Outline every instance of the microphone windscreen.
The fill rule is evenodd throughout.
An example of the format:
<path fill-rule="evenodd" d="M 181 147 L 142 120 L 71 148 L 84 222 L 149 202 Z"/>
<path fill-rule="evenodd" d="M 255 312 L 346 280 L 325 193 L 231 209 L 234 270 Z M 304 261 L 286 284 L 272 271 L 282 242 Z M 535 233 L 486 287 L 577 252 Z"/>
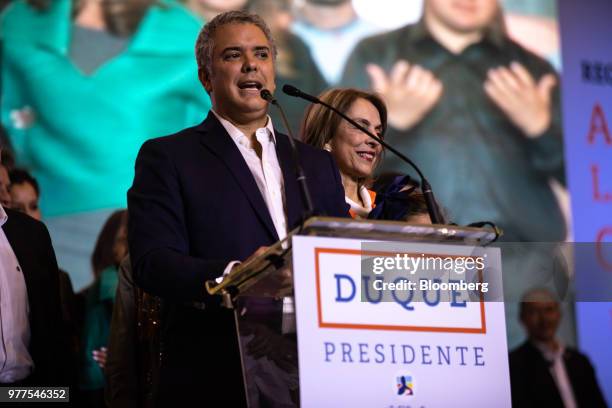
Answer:
<path fill-rule="evenodd" d="M 265 100 L 272 103 L 276 100 L 275 99 L 272 94 L 268 89 L 262 89 L 260 92 L 260 97 Z"/>

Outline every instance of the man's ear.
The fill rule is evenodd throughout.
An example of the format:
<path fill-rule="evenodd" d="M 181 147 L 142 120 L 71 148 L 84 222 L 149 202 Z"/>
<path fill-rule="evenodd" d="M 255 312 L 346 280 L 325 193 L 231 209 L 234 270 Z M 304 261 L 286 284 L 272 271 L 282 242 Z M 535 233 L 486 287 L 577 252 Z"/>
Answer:
<path fill-rule="evenodd" d="M 201 83 L 207 92 L 210 93 L 212 92 L 212 88 L 210 79 L 206 72 L 204 68 L 199 68 L 198 71 L 198 77 Z"/>

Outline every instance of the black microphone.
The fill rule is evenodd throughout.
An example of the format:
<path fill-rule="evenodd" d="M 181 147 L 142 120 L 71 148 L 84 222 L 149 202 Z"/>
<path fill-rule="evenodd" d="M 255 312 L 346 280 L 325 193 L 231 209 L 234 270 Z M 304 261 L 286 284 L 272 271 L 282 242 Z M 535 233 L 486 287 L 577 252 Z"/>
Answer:
<path fill-rule="evenodd" d="M 443 224 L 444 222 L 437 205 L 434 196 L 431 186 L 419 168 L 414 162 L 380 138 L 372 133 L 367 129 L 331 105 L 324 102 L 314 96 L 305 93 L 292 85 L 287 84 L 283 86 L 282 90 L 287 95 L 304 99 L 316 104 L 321 104 L 334 112 L 360 130 L 365 133 L 412 167 L 416 171 L 420 178 L 422 191 L 427 207 L 432 224 Z"/>
<path fill-rule="evenodd" d="M 264 89 L 261 90 L 260 93 L 261 98 L 273 104 L 277 104 L 277 102 L 276 100 L 270 91 L 264 88 Z"/>
<path fill-rule="evenodd" d="M 269 90 L 263 88 L 260 92 L 260 97 L 277 107 L 281 115 L 281 118 L 286 129 L 289 135 L 289 142 L 291 147 L 295 171 L 297 176 L 297 180 L 302 196 L 305 207 L 305 211 L 302 218 L 302 223 L 311 216 L 314 215 L 314 210 L 310 192 L 306 180 L 306 176 L 300 163 L 299 155 L 291 129 L 284 111 L 276 99 Z"/>

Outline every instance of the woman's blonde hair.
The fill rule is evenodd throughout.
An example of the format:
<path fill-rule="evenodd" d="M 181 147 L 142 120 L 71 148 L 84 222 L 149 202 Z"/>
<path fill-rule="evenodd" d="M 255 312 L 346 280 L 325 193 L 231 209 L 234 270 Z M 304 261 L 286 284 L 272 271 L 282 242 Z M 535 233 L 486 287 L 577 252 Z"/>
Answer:
<path fill-rule="evenodd" d="M 336 134 L 341 123 L 344 119 L 329 109 L 320 104 L 311 104 L 306 111 L 301 126 L 301 139 L 305 143 L 322 149 Z M 336 108 L 341 112 L 346 114 L 354 102 L 359 99 L 363 99 L 369 101 L 377 110 L 379 114 L 382 126 L 381 136 L 383 136 L 387 127 L 387 111 L 386 106 L 382 99 L 375 94 L 352 88 L 332 88 L 319 95 L 320 100 Z"/>

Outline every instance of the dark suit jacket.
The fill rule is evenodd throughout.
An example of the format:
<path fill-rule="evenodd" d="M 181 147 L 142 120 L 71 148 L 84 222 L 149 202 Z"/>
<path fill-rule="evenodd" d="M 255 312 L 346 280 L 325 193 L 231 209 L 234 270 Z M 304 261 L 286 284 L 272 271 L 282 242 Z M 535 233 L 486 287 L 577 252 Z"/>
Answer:
<path fill-rule="evenodd" d="M 162 335 L 164 359 L 161 369 L 160 396 L 161 401 L 175 401 L 181 395 L 204 402 L 218 395 L 224 395 L 224 404 L 240 403 L 242 388 L 239 358 L 232 313 L 219 307 L 219 299 L 205 295 L 204 282 L 219 277 L 230 261 L 245 259 L 261 246 L 272 245 L 278 238 L 269 211 L 249 169 L 234 142 L 214 115 L 210 113 L 202 124 L 172 135 L 148 141 L 142 147 L 137 158 L 134 183 L 128 194 L 129 226 L 128 238 L 135 282 L 146 291 L 171 301 L 166 303 Z M 328 153 L 297 142 L 303 167 L 307 176 L 316 212 L 332 216 L 348 216 L 341 180 L 333 159 Z M 276 132 L 276 149 L 284 180 L 288 228 L 297 226 L 301 217 L 303 206 L 294 171 L 288 136 Z M 184 305 L 193 301 L 203 301 L 207 305 L 204 311 Z"/>
<path fill-rule="evenodd" d="M 27 289 L 30 317 L 31 340 L 29 350 L 35 366 L 34 372 L 28 380 L 29 385 L 71 385 L 71 371 L 73 360 L 68 350 L 69 344 L 68 336 L 64 331 L 60 302 L 59 271 L 49 234 L 44 224 L 24 214 L 5 208 L 8 218 L 2 228 L 17 258 L 23 273 Z"/>
<path fill-rule="evenodd" d="M 549 369 L 549 364 L 540 351 L 527 340 L 525 343 L 510 353 L 509 361 L 510 365 L 512 400 L 513 407 L 552 407 L 564 408 L 560 394 Z M 587 407 L 592 408 L 607 407 L 597 382 L 594 370 L 587 357 L 572 348 L 567 348 L 563 356 L 566 369 L 578 407 Z"/>

